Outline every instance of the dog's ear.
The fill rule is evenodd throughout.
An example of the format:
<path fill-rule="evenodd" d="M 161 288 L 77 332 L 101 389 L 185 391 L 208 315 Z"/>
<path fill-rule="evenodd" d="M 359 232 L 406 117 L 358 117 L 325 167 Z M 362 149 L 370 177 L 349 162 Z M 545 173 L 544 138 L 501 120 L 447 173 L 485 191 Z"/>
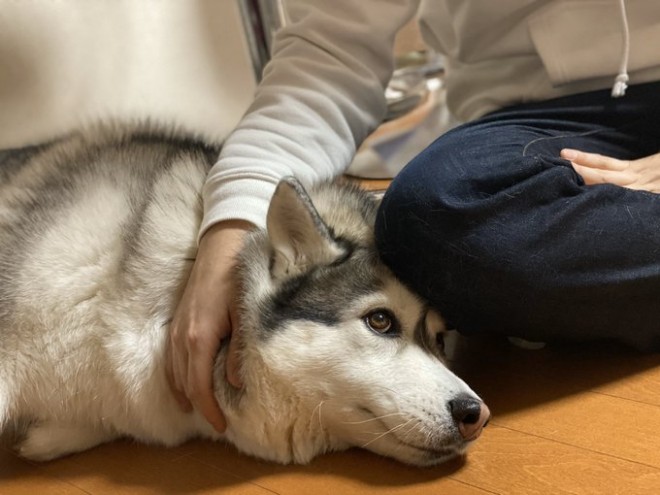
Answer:
<path fill-rule="evenodd" d="M 273 258 L 271 262 L 271 273 L 274 278 L 297 275 L 314 266 L 331 264 L 346 255 L 348 249 L 333 238 L 331 232 L 321 218 L 308 195 L 301 184 L 294 177 L 288 177 L 281 180 L 276 189 L 270 204 L 267 216 L 267 231 L 273 251 Z"/>

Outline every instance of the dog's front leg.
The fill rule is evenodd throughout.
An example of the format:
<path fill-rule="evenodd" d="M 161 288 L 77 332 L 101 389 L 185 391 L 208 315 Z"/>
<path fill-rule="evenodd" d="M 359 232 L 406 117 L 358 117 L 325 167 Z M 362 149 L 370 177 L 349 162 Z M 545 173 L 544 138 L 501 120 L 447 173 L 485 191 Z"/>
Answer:
<path fill-rule="evenodd" d="M 18 443 L 17 448 L 19 455 L 28 459 L 38 461 L 45 461 L 85 450 L 114 439 L 118 435 L 106 429 L 78 425 L 64 424 L 51 421 L 45 421 L 33 425 L 29 427 L 23 440 Z"/>

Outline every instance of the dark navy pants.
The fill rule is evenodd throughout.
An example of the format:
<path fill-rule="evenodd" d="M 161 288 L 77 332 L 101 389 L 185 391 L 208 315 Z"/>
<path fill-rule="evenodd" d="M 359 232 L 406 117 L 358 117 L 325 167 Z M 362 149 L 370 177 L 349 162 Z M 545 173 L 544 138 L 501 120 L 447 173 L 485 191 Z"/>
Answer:
<path fill-rule="evenodd" d="M 404 168 L 385 194 L 377 219 L 376 232 L 379 248 L 386 263 L 405 282 L 441 311 L 451 326 L 466 334 L 496 333 L 538 341 L 615 339 L 646 350 L 660 350 L 660 195 L 609 185 L 588 186 L 559 154 L 566 147 L 628 160 L 660 152 L 660 83 L 631 86 L 623 98 L 613 99 L 606 90 L 507 108 L 457 128 L 443 135 Z"/>

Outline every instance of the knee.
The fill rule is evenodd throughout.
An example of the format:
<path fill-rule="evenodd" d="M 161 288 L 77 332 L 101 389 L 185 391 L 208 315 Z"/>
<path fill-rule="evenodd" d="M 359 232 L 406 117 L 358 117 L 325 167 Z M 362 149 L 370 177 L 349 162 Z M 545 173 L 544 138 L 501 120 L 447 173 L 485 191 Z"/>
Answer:
<path fill-rule="evenodd" d="M 573 177 L 565 168 L 541 163 L 534 157 L 524 157 L 518 152 L 505 151 L 498 156 L 485 157 L 483 150 L 464 153 L 456 150 L 457 141 L 452 139 L 432 147 L 410 163 L 392 183 L 381 202 L 376 221 L 376 239 L 382 258 L 395 274 L 423 296 L 434 301 L 454 300 L 460 294 L 469 297 L 470 288 L 478 286 L 481 293 L 497 294 L 502 286 L 544 287 L 550 272 L 542 261 L 551 256 L 537 256 L 539 238 L 543 237 L 544 229 L 553 223 L 554 210 L 544 207 L 568 195 L 573 195 L 577 186 Z"/>
<path fill-rule="evenodd" d="M 508 245 L 507 238 L 517 241 L 521 226 L 539 223 L 533 219 L 539 206 L 545 210 L 547 205 L 578 196 L 580 192 L 580 179 L 568 163 L 557 157 L 524 154 L 527 135 L 522 138 L 510 129 L 484 124 L 475 124 L 456 129 L 442 136 L 410 162 L 393 181 L 386 192 L 380 207 L 376 228 L 380 245 L 387 251 L 394 249 L 403 250 L 415 243 L 465 243 L 467 238 L 491 237 L 496 232 L 502 232 L 501 242 Z"/>
<path fill-rule="evenodd" d="M 501 202 L 530 184 L 551 180 L 554 186 L 574 188 L 578 182 L 577 175 L 567 163 L 557 157 L 525 154 L 525 143 L 535 135 L 521 134 L 509 128 L 486 124 L 468 125 L 458 128 L 440 137 L 410 162 L 393 181 L 387 193 L 386 207 L 390 205 L 422 208 L 426 206 L 447 212 L 470 213 L 484 207 L 492 209 L 494 203 Z"/>

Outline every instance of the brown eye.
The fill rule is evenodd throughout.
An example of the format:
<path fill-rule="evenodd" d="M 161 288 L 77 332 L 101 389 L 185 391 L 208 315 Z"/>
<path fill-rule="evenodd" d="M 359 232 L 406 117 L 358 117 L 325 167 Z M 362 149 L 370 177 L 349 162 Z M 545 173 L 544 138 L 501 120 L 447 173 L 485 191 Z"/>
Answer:
<path fill-rule="evenodd" d="M 382 335 L 394 335 L 398 333 L 397 324 L 392 314 L 386 310 L 376 310 L 367 314 L 364 318 L 365 323 L 370 330 Z"/>

